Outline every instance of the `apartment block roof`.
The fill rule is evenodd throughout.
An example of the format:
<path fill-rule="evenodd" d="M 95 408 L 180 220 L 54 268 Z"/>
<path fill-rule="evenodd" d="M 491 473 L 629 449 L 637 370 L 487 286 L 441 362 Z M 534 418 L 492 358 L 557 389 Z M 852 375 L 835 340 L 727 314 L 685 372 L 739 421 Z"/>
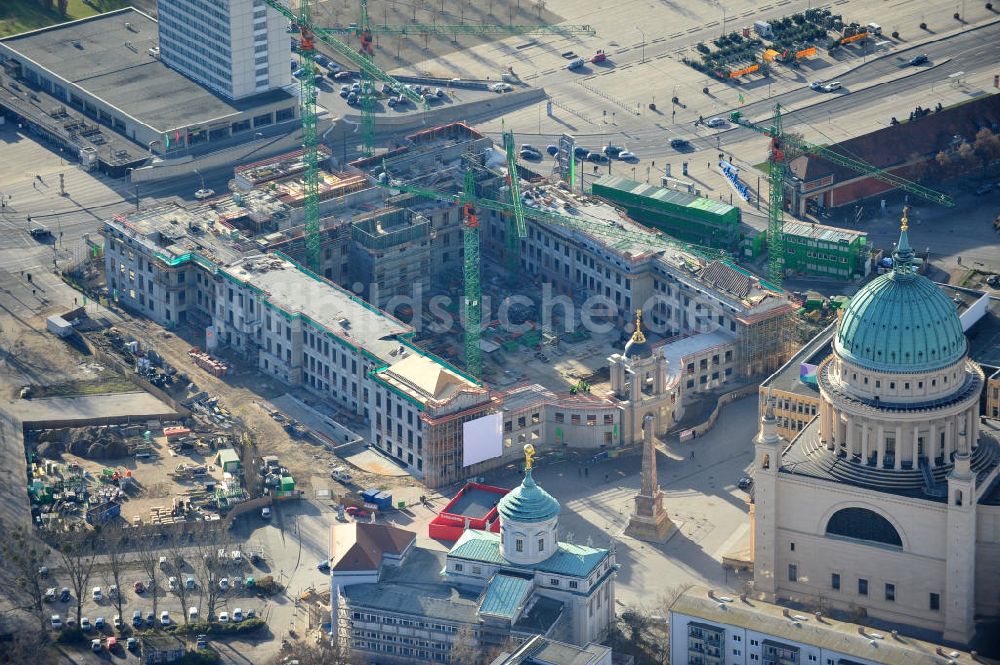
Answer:
<path fill-rule="evenodd" d="M 670 607 L 670 612 L 758 632 L 774 637 L 833 651 L 843 655 L 856 657 L 888 665 L 949 665 L 950 660 L 960 665 L 974 662 L 969 654 L 943 648 L 938 645 L 906 637 L 888 635 L 878 631 L 825 617 L 820 621 L 812 614 L 790 610 L 778 605 L 755 600 L 743 600 L 711 595 L 708 589 L 695 585 L 679 596 Z"/>

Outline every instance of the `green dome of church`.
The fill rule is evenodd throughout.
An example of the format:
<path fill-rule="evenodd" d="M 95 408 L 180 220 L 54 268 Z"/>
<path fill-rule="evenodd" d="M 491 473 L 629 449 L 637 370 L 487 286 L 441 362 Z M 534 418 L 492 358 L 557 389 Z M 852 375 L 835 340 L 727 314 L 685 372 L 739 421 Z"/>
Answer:
<path fill-rule="evenodd" d="M 871 370 L 893 372 L 933 371 L 958 362 L 967 353 L 967 341 L 955 305 L 931 280 L 912 271 L 913 253 L 908 241 L 906 217 L 904 213 L 902 230 L 894 257 L 895 263 L 893 270 L 877 278 L 863 288 L 853 297 L 843 313 L 834 342 L 835 350 L 844 359 Z"/>
<path fill-rule="evenodd" d="M 557 516 L 560 511 L 560 505 L 558 501 L 535 483 L 530 466 L 526 470 L 523 482 L 504 496 L 498 504 L 498 511 L 501 518 L 513 522 L 529 523 L 546 521 Z"/>

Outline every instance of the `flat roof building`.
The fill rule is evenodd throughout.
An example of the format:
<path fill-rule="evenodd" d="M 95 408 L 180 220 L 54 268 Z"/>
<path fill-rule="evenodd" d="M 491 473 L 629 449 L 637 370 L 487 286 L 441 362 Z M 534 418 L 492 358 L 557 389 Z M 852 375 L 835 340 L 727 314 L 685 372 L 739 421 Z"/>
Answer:
<path fill-rule="evenodd" d="M 704 665 L 739 665 L 793 663 L 817 663 L 824 665 L 962 665 L 983 661 L 969 654 L 924 641 L 833 619 L 823 614 L 797 610 L 745 597 L 734 598 L 697 586 L 688 589 L 675 600 L 669 609 L 670 663 L 700 663 Z"/>
<path fill-rule="evenodd" d="M 863 278 L 869 274 L 871 265 L 866 232 L 852 230 L 812 223 L 785 220 L 783 227 L 784 243 L 784 269 L 795 273 L 846 280 Z"/>
<path fill-rule="evenodd" d="M 290 60 L 291 50 L 286 28 L 287 21 L 275 10 L 269 10 L 263 0 L 232 0 L 222 3 L 212 0 L 160 0 L 157 4 L 159 23 L 160 58 L 168 66 L 227 99 L 236 100 L 282 88 L 291 83 Z"/>
<path fill-rule="evenodd" d="M 155 19 L 131 7 L 0 39 L 0 61 L 7 74 L 46 97 L 46 112 L 63 104 L 65 117 L 50 115 L 28 121 L 51 126 L 47 130 L 70 146 L 85 129 L 80 123 L 109 129 L 127 139 L 136 157 L 149 152 L 166 155 L 213 149 L 253 137 L 255 132 L 268 133 L 278 126 L 292 130 L 298 118 L 298 101 L 291 91 L 271 85 L 250 96 L 229 100 L 169 66 L 160 58 L 158 24 Z M 8 113 L 23 115 L 16 100 L 2 102 Z M 288 57 L 281 57 L 276 63 L 288 74 Z M 289 41 L 281 30 L 286 50 Z"/>

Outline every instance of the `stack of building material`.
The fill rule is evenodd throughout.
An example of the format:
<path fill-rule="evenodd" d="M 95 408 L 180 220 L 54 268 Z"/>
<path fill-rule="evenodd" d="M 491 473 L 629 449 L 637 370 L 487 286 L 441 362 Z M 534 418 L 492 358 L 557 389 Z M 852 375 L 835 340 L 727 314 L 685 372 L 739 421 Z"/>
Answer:
<path fill-rule="evenodd" d="M 229 367 L 226 363 L 205 352 L 196 347 L 189 350 L 189 355 L 198 366 L 218 377 L 220 377 L 228 373 Z"/>

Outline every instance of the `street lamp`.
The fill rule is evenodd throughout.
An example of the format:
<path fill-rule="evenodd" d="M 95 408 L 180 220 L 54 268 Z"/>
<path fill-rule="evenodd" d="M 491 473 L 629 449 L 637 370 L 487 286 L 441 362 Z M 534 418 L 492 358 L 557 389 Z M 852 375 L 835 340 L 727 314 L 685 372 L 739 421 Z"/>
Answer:
<path fill-rule="evenodd" d="M 641 55 L 641 63 L 644 63 L 645 61 L 644 51 L 646 40 L 645 34 L 643 30 L 637 26 L 635 26 L 635 29 L 640 32 L 642 36 Z"/>
<path fill-rule="evenodd" d="M 723 7 L 722 35 L 724 36 L 726 33 L 726 26 L 727 16 L 726 18 L 727 8 Z"/>
<path fill-rule="evenodd" d="M 205 184 L 203 175 L 202 175 L 198 169 L 194 169 L 193 172 L 197 175 L 199 176 L 201 183 L 201 189 L 204 190 L 205 188 Z"/>

